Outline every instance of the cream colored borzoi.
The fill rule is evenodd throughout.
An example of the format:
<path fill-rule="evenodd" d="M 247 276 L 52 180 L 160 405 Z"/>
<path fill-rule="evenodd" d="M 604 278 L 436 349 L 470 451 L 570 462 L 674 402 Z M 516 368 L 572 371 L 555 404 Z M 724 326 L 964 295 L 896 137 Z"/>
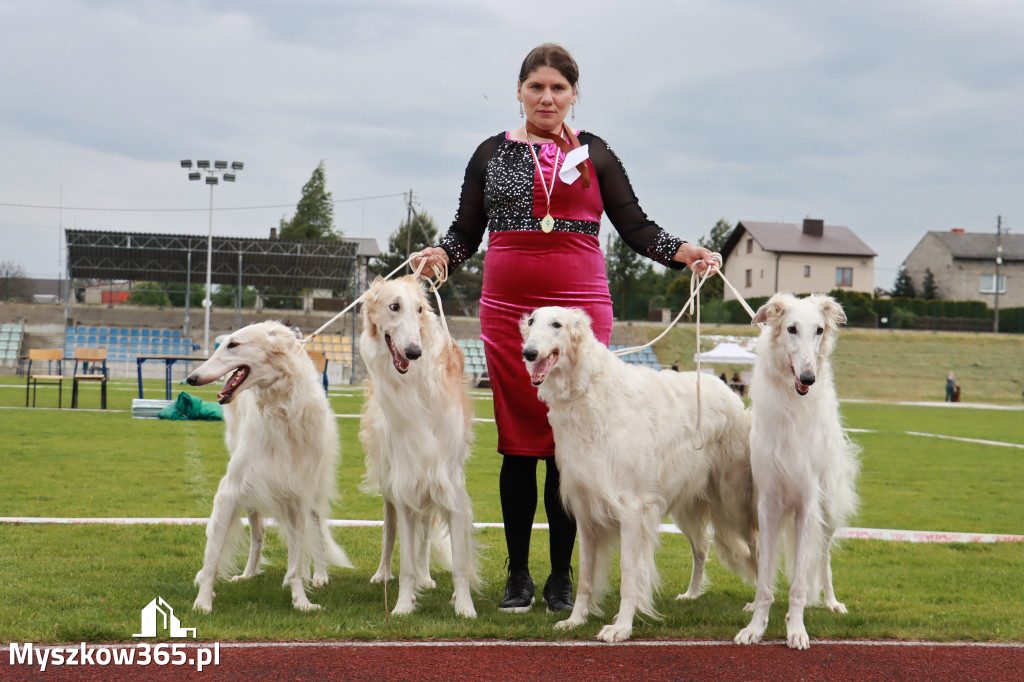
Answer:
<path fill-rule="evenodd" d="M 391 280 L 376 280 L 365 295 L 361 310 L 363 326 L 358 347 L 369 373 L 369 387 L 362 414 L 360 436 L 366 455 L 365 492 L 380 492 L 384 499 L 384 530 L 380 565 L 371 582 L 385 582 L 392 577 L 390 567 L 396 527 L 401 550 L 398 599 L 392 613 L 396 615 L 412 613 L 419 589 L 435 586 L 428 570 L 432 546 L 441 566 L 452 569 L 455 611 L 463 617 L 477 617 L 470 593 L 479 586 L 476 552 L 472 540 L 473 507 L 465 485 L 465 467 L 473 437 L 471 405 L 464 376 L 464 358 L 461 349 L 443 330 L 417 278 L 409 276 Z M 451 541 L 441 532 L 446 523 Z"/>
<path fill-rule="evenodd" d="M 767 626 L 779 543 L 783 545 L 791 585 L 787 621 L 787 643 L 793 649 L 808 649 L 809 639 L 803 620 L 805 605 L 818 603 L 824 590 L 824 605 L 831 611 L 846 613 L 846 607 L 835 598 L 830 556 L 836 532 L 854 513 L 858 501 L 854 487 L 859 468 L 857 450 L 841 430 L 837 398 L 829 359 L 839 326 L 847 320 L 841 306 L 830 297 L 818 294 L 799 299 L 787 294 L 777 294 L 757 311 L 753 322 L 766 324 L 760 335 L 750 395 L 752 401 L 751 460 L 757 497 L 760 535 L 757 590 L 750 624 L 734 637 L 737 644 L 759 643 Z"/>
<path fill-rule="evenodd" d="M 195 578 L 199 591 L 193 609 L 211 612 L 216 577 L 233 571 L 234 550 L 245 539 L 239 514 L 247 511 L 250 530 L 250 554 L 244 571 L 231 580 L 251 578 L 260 572 L 265 516 L 273 516 L 288 547 L 288 563 L 283 585 L 291 589 L 293 606 L 304 611 L 321 608 L 308 599 L 305 588 L 312 562 L 312 586 L 319 587 L 328 584 L 328 565 L 352 566 L 341 547 L 336 544 L 327 525 L 336 491 L 336 470 L 339 457 L 337 423 L 323 390 L 319 373 L 291 330 L 277 322 L 262 322 L 235 331 L 186 381 L 193 386 L 205 385 L 231 374 L 217 398 L 224 407 L 226 426 L 225 440 L 230 456 L 226 473 L 219 483 L 206 533 L 207 538 L 203 566 Z"/>
<path fill-rule="evenodd" d="M 615 543 L 621 543 L 621 585 L 619 610 L 613 624 L 605 625 L 597 637 L 610 643 L 630 638 L 636 611 L 658 618 L 652 598 L 660 580 L 654 558 L 662 519 L 669 514 L 690 541 L 694 566 L 688 590 L 677 599 L 696 599 L 704 587 L 704 570 L 713 533 L 717 553 L 726 566 L 752 584 L 755 580 L 757 540 L 748 449 L 749 421 L 741 399 L 722 382 L 710 375 L 701 380 L 703 448 L 697 426 L 696 372 L 657 371 L 623 362 L 593 336 L 588 315 L 583 310 L 548 307 L 537 309 L 522 321 L 524 360 L 541 400 L 549 406 L 548 418 L 555 437 L 555 457 L 560 473 L 560 495 L 577 522 L 579 542 L 579 580 L 574 608 L 569 618 L 558 623 L 556 628 L 571 628 L 583 624 L 591 611 L 600 616 L 599 603 L 608 587 L 608 572 Z"/>

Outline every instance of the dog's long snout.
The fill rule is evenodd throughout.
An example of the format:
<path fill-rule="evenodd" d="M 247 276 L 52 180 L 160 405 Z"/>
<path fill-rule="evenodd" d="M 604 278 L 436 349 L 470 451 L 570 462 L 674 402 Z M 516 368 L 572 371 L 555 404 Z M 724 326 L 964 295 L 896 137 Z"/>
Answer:
<path fill-rule="evenodd" d="M 523 357 L 528 361 L 532 362 L 536 360 L 538 356 L 538 351 L 531 347 L 525 347 L 522 353 Z"/>
<path fill-rule="evenodd" d="M 190 385 L 194 386 L 198 385 L 198 379 L 196 373 L 192 373 L 186 378 L 186 382 Z"/>

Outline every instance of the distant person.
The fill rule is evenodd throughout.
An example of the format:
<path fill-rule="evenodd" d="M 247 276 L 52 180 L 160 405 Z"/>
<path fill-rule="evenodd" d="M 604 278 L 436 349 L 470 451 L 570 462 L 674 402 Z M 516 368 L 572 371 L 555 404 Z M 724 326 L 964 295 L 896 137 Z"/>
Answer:
<path fill-rule="evenodd" d="M 674 371 L 679 372 L 680 370 L 680 362 L 681 361 L 677 360 L 672 364 L 671 369 Z"/>
<path fill-rule="evenodd" d="M 723 370 L 719 378 L 725 383 L 728 384 L 729 382 L 726 374 Z"/>
<path fill-rule="evenodd" d="M 946 380 L 946 395 L 945 402 L 956 402 L 955 395 L 957 387 L 955 377 L 953 371 L 949 371 Z"/>
<path fill-rule="evenodd" d="M 732 379 L 732 387 L 742 398 L 744 394 L 745 387 L 740 376 L 739 376 L 738 372 L 734 372 Z"/>

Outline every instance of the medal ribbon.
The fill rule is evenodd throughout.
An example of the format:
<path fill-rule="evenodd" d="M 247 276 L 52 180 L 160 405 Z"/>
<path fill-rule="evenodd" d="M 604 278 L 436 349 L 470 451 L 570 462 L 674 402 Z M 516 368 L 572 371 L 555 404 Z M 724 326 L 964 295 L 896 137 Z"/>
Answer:
<path fill-rule="evenodd" d="M 576 135 L 569 127 L 562 124 L 561 128 L 570 139 L 565 139 L 558 133 L 541 129 L 527 119 L 526 126 L 526 132 L 537 137 L 552 139 L 568 160 L 569 154 L 575 149 L 580 149 L 581 145 Z M 589 168 L 586 162 L 586 156 L 575 166 L 582 178 L 582 188 L 590 188 L 590 177 Z"/>
<path fill-rule="evenodd" d="M 531 142 L 527 138 L 527 144 L 539 175 L 542 187 L 545 193 L 547 202 L 545 219 L 550 218 L 550 211 L 551 195 L 554 189 L 560 150 L 556 152 L 551 178 L 551 186 L 549 190 L 543 176 L 543 172 L 536 153 Z M 551 134 L 544 132 L 543 137 Z M 544 229 L 545 233 L 551 230 Z M 533 125 L 528 123 L 527 125 Z"/>

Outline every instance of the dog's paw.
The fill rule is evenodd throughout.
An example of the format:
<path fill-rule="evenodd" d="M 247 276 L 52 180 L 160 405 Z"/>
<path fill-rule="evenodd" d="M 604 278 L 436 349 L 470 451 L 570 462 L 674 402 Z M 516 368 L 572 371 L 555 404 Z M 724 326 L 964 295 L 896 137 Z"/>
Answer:
<path fill-rule="evenodd" d="M 382 568 L 377 571 L 370 579 L 370 582 L 373 583 L 378 584 L 387 582 L 393 579 L 394 577 L 390 571 Z"/>
<path fill-rule="evenodd" d="M 745 612 L 753 612 L 755 607 L 755 602 L 748 602 L 743 608 L 744 613 Z"/>
<path fill-rule="evenodd" d="M 802 625 L 798 628 L 790 628 L 787 633 L 787 643 L 789 648 L 799 650 L 807 650 L 810 646 L 808 634 Z"/>
<path fill-rule="evenodd" d="M 691 589 L 686 592 L 676 595 L 676 600 L 694 600 L 700 597 L 702 593 L 700 590 L 695 591 Z"/>
<path fill-rule="evenodd" d="M 833 601 L 825 604 L 830 611 L 842 614 L 848 613 L 847 606 L 846 608 L 845 604 L 837 601 Z"/>
<path fill-rule="evenodd" d="M 597 635 L 597 639 L 610 643 L 626 641 L 631 637 L 633 629 L 631 626 L 626 626 L 615 623 L 603 627 Z"/>
<path fill-rule="evenodd" d="M 229 578 L 229 582 L 236 582 L 244 580 L 250 579 L 258 575 L 262 574 L 262 570 L 257 570 L 251 573 L 247 572 L 244 572 L 238 575 Z"/>
<path fill-rule="evenodd" d="M 202 597 L 198 597 L 195 601 L 193 605 L 193 610 L 199 611 L 205 613 L 212 613 L 212 594 L 210 599 L 203 599 Z"/>
<path fill-rule="evenodd" d="M 586 619 L 582 618 L 569 617 L 571 618 L 556 622 L 553 627 L 557 630 L 566 630 L 575 628 L 584 623 Z"/>
<path fill-rule="evenodd" d="M 318 604 L 313 603 L 308 601 L 293 604 L 298 611 L 308 612 L 320 610 L 322 607 Z"/>
<path fill-rule="evenodd" d="M 763 636 L 763 629 L 748 626 L 742 630 L 735 636 L 733 640 L 735 644 L 744 645 L 756 644 L 760 642 Z"/>
<path fill-rule="evenodd" d="M 461 603 L 457 600 L 455 600 L 455 608 L 456 614 L 462 617 L 475 619 L 478 616 L 474 606 L 470 600 L 468 603 Z"/>
<path fill-rule="evenodd" d="M 391 612 L 391 615 L 400 616 L 411 614 L 415 611 L 416 605 L 414 601 L 403 602 L 399 601 Z"/>
<path fill-rule="evenodd" d="M 329 577 L 326 571 L 314 573 L 312 581 L 312 585 L 315 587 L 321 587 L 325 586 L 329 584 Z"/>
<path fill-rule="evenodd" d="M 417 578 L 416 585 L 417 590 L 424 589 L 432 589 L 436 587 L 436 582 L 428 576 L 429 577 L 423 578 Z"/>

